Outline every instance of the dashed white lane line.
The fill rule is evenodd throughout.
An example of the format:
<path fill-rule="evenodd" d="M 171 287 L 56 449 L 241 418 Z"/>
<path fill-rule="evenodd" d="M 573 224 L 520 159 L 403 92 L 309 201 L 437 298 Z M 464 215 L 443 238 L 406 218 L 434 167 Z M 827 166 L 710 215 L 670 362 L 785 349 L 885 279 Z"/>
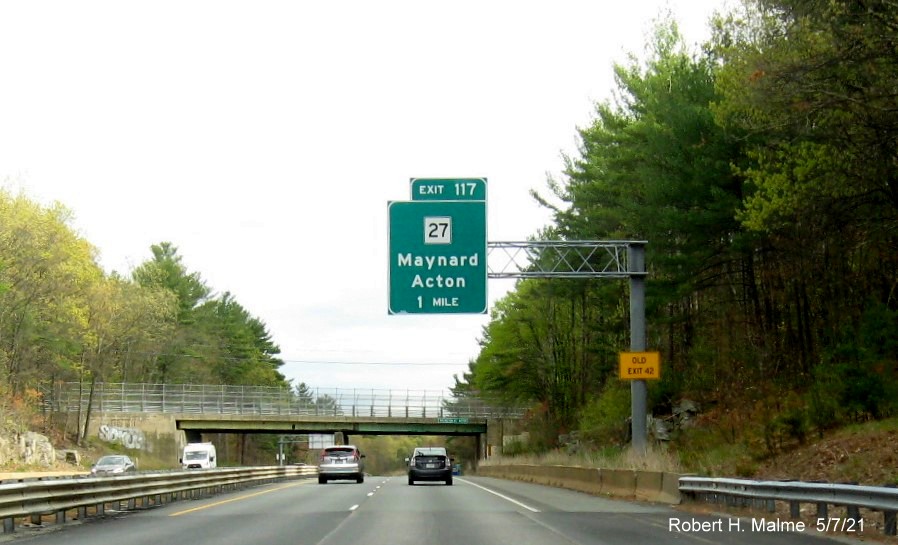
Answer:
<path fill-rule="evenodd" d="M 528 510 L 537 514 L 540 511 L 538 509 L 531 507 L 523 503 L 513 499 L 500 493 L 487 488 L 464 479 L 457 479 L 462 482 L 476 487 L 501 498 L 512 503 Z"/>
<path fill-rule="evenodd" d="M 379 484 L 374 490 L 368 493 L 367 492 L 367 497 L 372 497 L 381 487 Z M 348 511 L 352 511 L 356 510 L 359 506 L 359 503 L 350 507 Z M 384 480 L 381 484 L 385 484 L 389 481 L 388 480 Z"/>

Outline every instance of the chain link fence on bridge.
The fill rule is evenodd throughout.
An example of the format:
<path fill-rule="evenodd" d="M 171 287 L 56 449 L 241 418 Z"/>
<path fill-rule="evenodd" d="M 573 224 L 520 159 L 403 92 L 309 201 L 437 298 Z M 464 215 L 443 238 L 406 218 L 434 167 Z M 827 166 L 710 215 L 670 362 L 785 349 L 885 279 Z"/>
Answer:
<path fill-rule="evenodd" d="M 90 408 L 94 412 L 277 415 L 290 415 L 351 417 L 444 418 L 455 417 L 478 418 L 522 418 L 527 410 L 522 407 L 501 406 L 473 398 L 458 398 L 447 395 L 442 391 L 320 388 L 309 388 L 309 395 L 301 396 L 288 388 L 254 386 L 118 383 L 96 383 L 92 393 L 90 384 L 68 382 L 56 384 L 51 392 L 45 394 L 45 406 L 47 410 L 57 412 L 74 412 Z"/>

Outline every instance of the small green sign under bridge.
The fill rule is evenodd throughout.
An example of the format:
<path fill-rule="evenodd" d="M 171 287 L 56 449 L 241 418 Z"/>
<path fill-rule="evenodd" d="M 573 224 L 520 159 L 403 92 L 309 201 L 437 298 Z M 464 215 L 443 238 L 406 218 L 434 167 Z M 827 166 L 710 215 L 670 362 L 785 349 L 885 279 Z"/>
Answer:
<path fill-rule="evenodd" d="M 442 417 L 438 419 L 438 423 L 445 424 L 469 424 L 469 419 L 465 417 Z"/>

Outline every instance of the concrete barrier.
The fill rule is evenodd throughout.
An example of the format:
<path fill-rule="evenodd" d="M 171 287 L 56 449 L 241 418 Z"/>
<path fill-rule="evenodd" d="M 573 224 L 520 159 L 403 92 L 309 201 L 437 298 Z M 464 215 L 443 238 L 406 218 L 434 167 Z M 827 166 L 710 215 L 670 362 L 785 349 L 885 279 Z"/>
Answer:
<path fill-rule="evenodd" d="M 662 490 L 663 473 L 658 471 L 636 471 L 635 488 L 635 495 L 637 500 L 656 502 L 661 494 Z"/>
<path fill-rule="evenodd" d="M 566 488 L 597 495 L 601 493 L 602 484 L 601 471 L 595 468 L 590 468 L 562 466 L 550 466 L 543 469 L 549 476 L 549 485 Z"/>
<path fill-rule="evenodd" d="M 636 471 L 632 470 L 614 469 L 602 469 L 602 479 L 603 485 L 602 492 L 612 496 L 629 498 L 636 497 Z"/>
<path fill-rule="evenodd" d="M 681 494 L 679 490 L 679 480 L 681 475 L 677 474 L 664 472 L 662 475 L 662 489 L 660 494 L 656 500 L 661 503 L 676 504 L 681 503 Z"/>
<path fill-rule="evenodd" d="M 680 504 L 679 475 L 665 472 L 591 468 L 567 466 L 547 466 L 516 464 L 510 465 L 480 465 L 475 474 L 482 476 L 524 481 L 544 485 L 570 489 L 595 495 L 603 495 L 652 502 L 671 504 Z"/>

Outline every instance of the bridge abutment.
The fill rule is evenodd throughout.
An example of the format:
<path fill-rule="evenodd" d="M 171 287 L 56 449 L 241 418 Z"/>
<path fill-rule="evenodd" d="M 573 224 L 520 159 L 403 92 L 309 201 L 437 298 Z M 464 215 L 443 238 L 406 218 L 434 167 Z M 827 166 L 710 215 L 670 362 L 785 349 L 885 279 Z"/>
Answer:
<path fill-rule="evenodd" d="M 111 443 L 117 443 L 137 453 L 145 453 L 162 462 L 176 465 L 183 447 L 191 436 L 178 429 L 176 416 L 171 414 L 98 413 L 93 416 L 86 436 Z M 199 433 L 196 433 L 196 441 L 199 441 Z"/>

